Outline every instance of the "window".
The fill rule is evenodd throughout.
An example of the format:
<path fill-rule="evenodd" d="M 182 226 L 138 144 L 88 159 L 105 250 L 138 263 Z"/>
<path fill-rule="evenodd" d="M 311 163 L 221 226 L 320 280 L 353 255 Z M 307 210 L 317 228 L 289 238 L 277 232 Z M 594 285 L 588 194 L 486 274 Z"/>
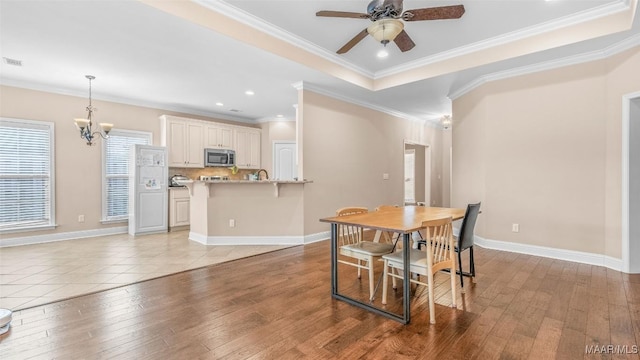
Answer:
<path fill-rule="evenodd" d="M 0 231 L 8 231 L 39 228 L 47 228 L 55 225 L 54 212 L 54 182 L 53 169 L 54 149 L 53 145 L 54 127 L 53 123 L 47 122 L 0 118 L 0 205 Z"/>
<path fill-rule="evenodd" d="M 415 204 L 416 200 L 415 195 L 415 149 L 409 149 L 405 150 L 404 161 L 404 175 L 405 181 L 404 192 L 405 204 Z"/>
<path fill-rule="evenodd" d="M 114 129 L 109 133 L 109 139 L 103 142 L 103 209 L 103 221 L 119 221 L 128 219 L 129 158 L 131 145 L 140 144 L 147 145 L 152 143 L 152 133 L 126 130 Z"/>

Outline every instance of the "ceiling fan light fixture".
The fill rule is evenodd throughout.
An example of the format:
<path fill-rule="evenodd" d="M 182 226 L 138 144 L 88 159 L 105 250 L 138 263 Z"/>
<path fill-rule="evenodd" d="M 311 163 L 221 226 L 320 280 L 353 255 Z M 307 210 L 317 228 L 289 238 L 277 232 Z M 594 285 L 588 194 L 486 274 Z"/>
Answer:
<path fill-rule="evenodd" d="M 383 43 L 387 43 L 394 40 L 404 29 L 404 25 L 402 21 L 398 19 L 382 19 L 372 23 L 367 29 L 367 32 L 375 38 L 379 42 Z"/>
<path fill-rule="evenodd" d="M 384 58 L 388 57 L 389 54 L 385 47 L 384 47 L 378 51 L 376 55 L 379 58 Z"/>

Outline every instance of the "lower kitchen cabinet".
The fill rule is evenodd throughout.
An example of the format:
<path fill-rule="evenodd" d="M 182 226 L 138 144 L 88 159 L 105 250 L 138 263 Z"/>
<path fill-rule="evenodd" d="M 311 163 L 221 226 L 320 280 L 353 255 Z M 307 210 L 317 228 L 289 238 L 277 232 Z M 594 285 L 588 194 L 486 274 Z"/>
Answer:
<path fill-rule="evenodd" d="M 190 224 L 190 197 L 188 188 L 174 187 L 169 187 L 169 231 L 173 230 L 186 229 Z"/>

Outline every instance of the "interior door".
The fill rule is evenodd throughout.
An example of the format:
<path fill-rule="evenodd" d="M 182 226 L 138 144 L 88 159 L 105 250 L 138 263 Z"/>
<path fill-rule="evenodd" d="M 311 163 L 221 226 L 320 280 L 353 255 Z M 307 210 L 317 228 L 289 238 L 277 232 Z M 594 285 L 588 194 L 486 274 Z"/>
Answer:
<path fill-rule="evenodd" d="M 273 163 L 274 169 L 273 173 L 274 175 L 274 179 L 285 180 L 293 180 L 297 175 L 296 152 L 296 142 L 275 142 L 273 150 L 274 158 Z"/>

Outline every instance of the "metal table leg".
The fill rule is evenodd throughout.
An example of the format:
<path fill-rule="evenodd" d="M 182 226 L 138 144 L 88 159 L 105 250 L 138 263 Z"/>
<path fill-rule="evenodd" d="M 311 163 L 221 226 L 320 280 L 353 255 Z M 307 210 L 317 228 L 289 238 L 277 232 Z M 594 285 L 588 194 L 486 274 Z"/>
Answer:
<path fill-rule="evenodd" d="M 330 238 L 331 244 L 331 280 L 332 296 L 338 295 L 338 287 L 337 264 L 337 224 L 332 222 L 331 227 L 331 240 Z"/>
<path fill-rule="evenodd" d="M 337 223 L 331 223 L 331 279 L 332 297 L 339 300 L 344 301 L 350 304 L 389 318 L 400 322 L 403 324 L 408 324 L 410 320 L 410 266 L 409 262 L 410 246 L 410 233 L 404 234 L 403 239 L 404 280 L 403 289 L 403 316 L 385 310 L 377 308 L 368 303 L 357 300 L 341 294 L 338 291 L 338 270 L 337 253 L 338 249 L 337 242 Z"/>
<path fill-rule="evenodd" d="M 406 324 L 410 322 L 410 291 L 411 287 L 410 280 L 410 241 L 411 233 L 405 233 L 403 239 L 403 263 L 404 267 L 403 294 L 403 323 Z"/>

